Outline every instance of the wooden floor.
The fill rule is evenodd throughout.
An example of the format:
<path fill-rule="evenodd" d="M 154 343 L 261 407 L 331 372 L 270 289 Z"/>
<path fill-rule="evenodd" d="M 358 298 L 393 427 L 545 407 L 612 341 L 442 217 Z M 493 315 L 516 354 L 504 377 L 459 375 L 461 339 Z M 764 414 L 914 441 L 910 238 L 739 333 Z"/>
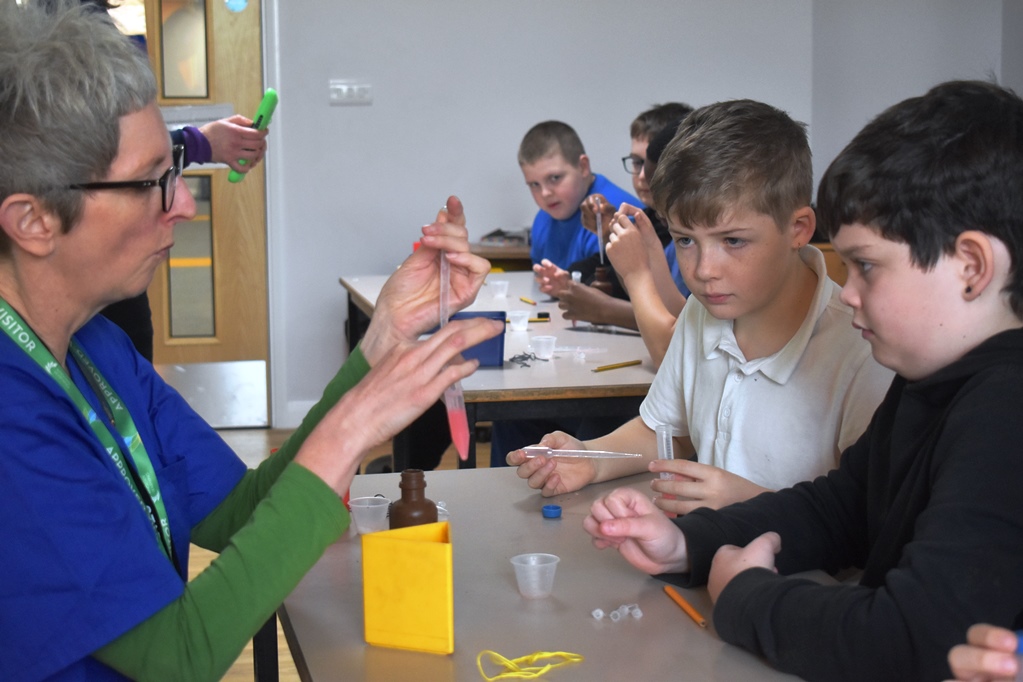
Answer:
<path fill-rule="evenodd" d="M 262 458 L 274 448 L 279 446 L 290 434 L 290 430 L 262 429 L 232 429 L 219 431 L 221 435 L 250 467 L 256 466 Z M 280 677 L 281 682 L 299 682 L 299 677 L 285 639 L 282 628 L 278 625 L 278 642 Z M 223 679 L 230 682 L 252 682 L 254 678 L 251 642 Z M 189 579 L 194 577 L 209 565 L 216 555 L 193 545 L 190 550 Z M 457 454 L 452 446 L 444 455 L 437 470 L 457 469 Z M 477 443 L 477 460 L 480 466 L 488 466 L 490 458 L 489 443 Z M 373 450 L 365 462 L 391 453 L 390 443 Z"/>

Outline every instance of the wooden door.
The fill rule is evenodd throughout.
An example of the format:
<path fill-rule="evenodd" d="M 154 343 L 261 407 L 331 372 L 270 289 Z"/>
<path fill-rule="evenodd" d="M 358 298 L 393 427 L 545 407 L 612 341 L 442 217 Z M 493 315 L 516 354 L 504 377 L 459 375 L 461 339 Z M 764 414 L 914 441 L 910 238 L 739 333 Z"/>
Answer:
<path fill-rule="evenodd" d="M 260 163 L 239 183 L 228 182 L 229 168 L 190 167 L 183 175 L 197 200 L 197 215 L 194 221 L 177 225 L 171 260 L 160 267 L 149 290 L 154 326 L 154 365 L 202 366 L 206 363 L 244 363 L 251 368 L 259 360 L 265 415 L 268 374 L 266 203 L 264 163 Z M 260 0 L 145 0 L 147 44 L 159 85 L 159 103 L 168 116 L 174 112 L 222 109 L 252 117 L 263 94 L 261 13 Z M 205 20 L 205 57 L 193 77 L 195 90 L 180 90 L 179 73 L 164 60 L 173 37 L 166 27 L 183 14 Z"/>

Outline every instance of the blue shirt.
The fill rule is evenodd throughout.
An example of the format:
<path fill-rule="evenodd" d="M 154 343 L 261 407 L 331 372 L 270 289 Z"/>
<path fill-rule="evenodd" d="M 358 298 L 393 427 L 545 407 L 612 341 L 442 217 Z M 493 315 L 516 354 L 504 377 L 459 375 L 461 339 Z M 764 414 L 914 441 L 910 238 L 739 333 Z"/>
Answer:
<path fill-rule="evenodd" d="M 581 219 L 581 209 L 577 209 L 573 215 L 565 220 L 556 220 L 546 211 L 540 210 L 535 217 L 531 232 L 531 260 L 535 265 L 545 258 L 566 270 L 570 264 L 597 253 L 599 249 L 597 237 L 583 227 Z M 618 187 L 601 175 L 595 173 L 594 180 L 587 194 L 602 194 L 616 209 L 624 202 L 640 207 L 644 206 L 638 199 Z"/>
<path fill-rule="evenodd" d="M 681 274 L 677 259 L 677 253 L 674 242 L 669 242 L 664 249 L 669 268 L 671 275 L 679 290 L 687 299 L 691 293 L 684 281 Z"/>
<path fill-rule="evenodd" d="M 159 548 L 151 523 L 103 447 L 62 388 L 4 334 L 0 334 L 0 440 L 4 445 L 0 464 L 0 536 L 0 640 L 5 643 L 0 662 L 0 679 L 120 680 L 125 678 L 90 657 L 91 653 L 121 635 L 181 595 L 186 584 L 190 530 L 216 507 L 244 475 L 245 466 L 222 440 L 135 351 L 128 337 L 109 321 L 97 315 L 74 336 L 128 408 L 153 464 L 168 516 L 178 564 L 173 565 Z M 101 415 L 102 404 L 70 360 L 71 378 Z"/>

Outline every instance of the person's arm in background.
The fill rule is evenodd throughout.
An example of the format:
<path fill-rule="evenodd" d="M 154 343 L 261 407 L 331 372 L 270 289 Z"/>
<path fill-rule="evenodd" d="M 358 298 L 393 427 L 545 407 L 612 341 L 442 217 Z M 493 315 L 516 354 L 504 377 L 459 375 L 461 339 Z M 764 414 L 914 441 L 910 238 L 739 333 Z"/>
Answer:
<path fill-rule="evenodd" d="M 655 367 L 659 367 L 670 343 L 678 313 L 673 313 L 669 306 L 677 306 L 680 312 L 685 301 L 671 277 L 662 248 L 645 213 L 631 206 L 624 205 L 611 224 L 611 235 L 607 253 L 630 296 L 636 324 L 654 363 Z M 674 293 L 669 302 L 665 301 L 661 290 L 669 286 Z M 666 279 L 669 284 L 658 283 L 658 279 Z M 632 223 L 627 216 L 634 216 L 636 223 Z M 650 242 L 646 231 L 653 239 L 654 247 Z"/>
<path fill-rule="evenodd" d="M 269 133 L 269 129 L 259 130 L 253 129 L 251 120 L 241 115 L 235 115 L 228 118 L 213 121 L 199 128 L 188 126 L 171 131 L 172 144 L 185 146 L 185 166 L 210 163 L 223 163 L 239 172 L 246 172 L 263 159 L 267 148 L 266 138 Z M 247 165 L 239 165 L 239 159 L 244 160 Z"/>

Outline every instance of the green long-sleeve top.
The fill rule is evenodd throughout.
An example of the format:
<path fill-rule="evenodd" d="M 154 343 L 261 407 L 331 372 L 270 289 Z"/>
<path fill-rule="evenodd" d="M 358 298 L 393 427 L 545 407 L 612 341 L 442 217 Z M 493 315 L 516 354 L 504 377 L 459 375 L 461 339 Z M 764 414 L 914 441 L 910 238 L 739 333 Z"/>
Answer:
<path fill-rule="evenodd" d="M 221 678 L 248 642 L 331 543 L 337 540 L 349 525 L 348 513 L 337 494 L 312 472 L 292 462 L 303 442 L 331 407 L 369 371 L 369 365 L 357 347 L 325 389 L 323 395 L 296 430 L 274 455 L 246 474 L 226 498 L 191 531 L 192 543 L 220 553 L 207 569 L 186 585 L 183 594 L 151 617 L 93 654 L 98 660 L 132 678 L 143 680 L 213 680 Z"/>

